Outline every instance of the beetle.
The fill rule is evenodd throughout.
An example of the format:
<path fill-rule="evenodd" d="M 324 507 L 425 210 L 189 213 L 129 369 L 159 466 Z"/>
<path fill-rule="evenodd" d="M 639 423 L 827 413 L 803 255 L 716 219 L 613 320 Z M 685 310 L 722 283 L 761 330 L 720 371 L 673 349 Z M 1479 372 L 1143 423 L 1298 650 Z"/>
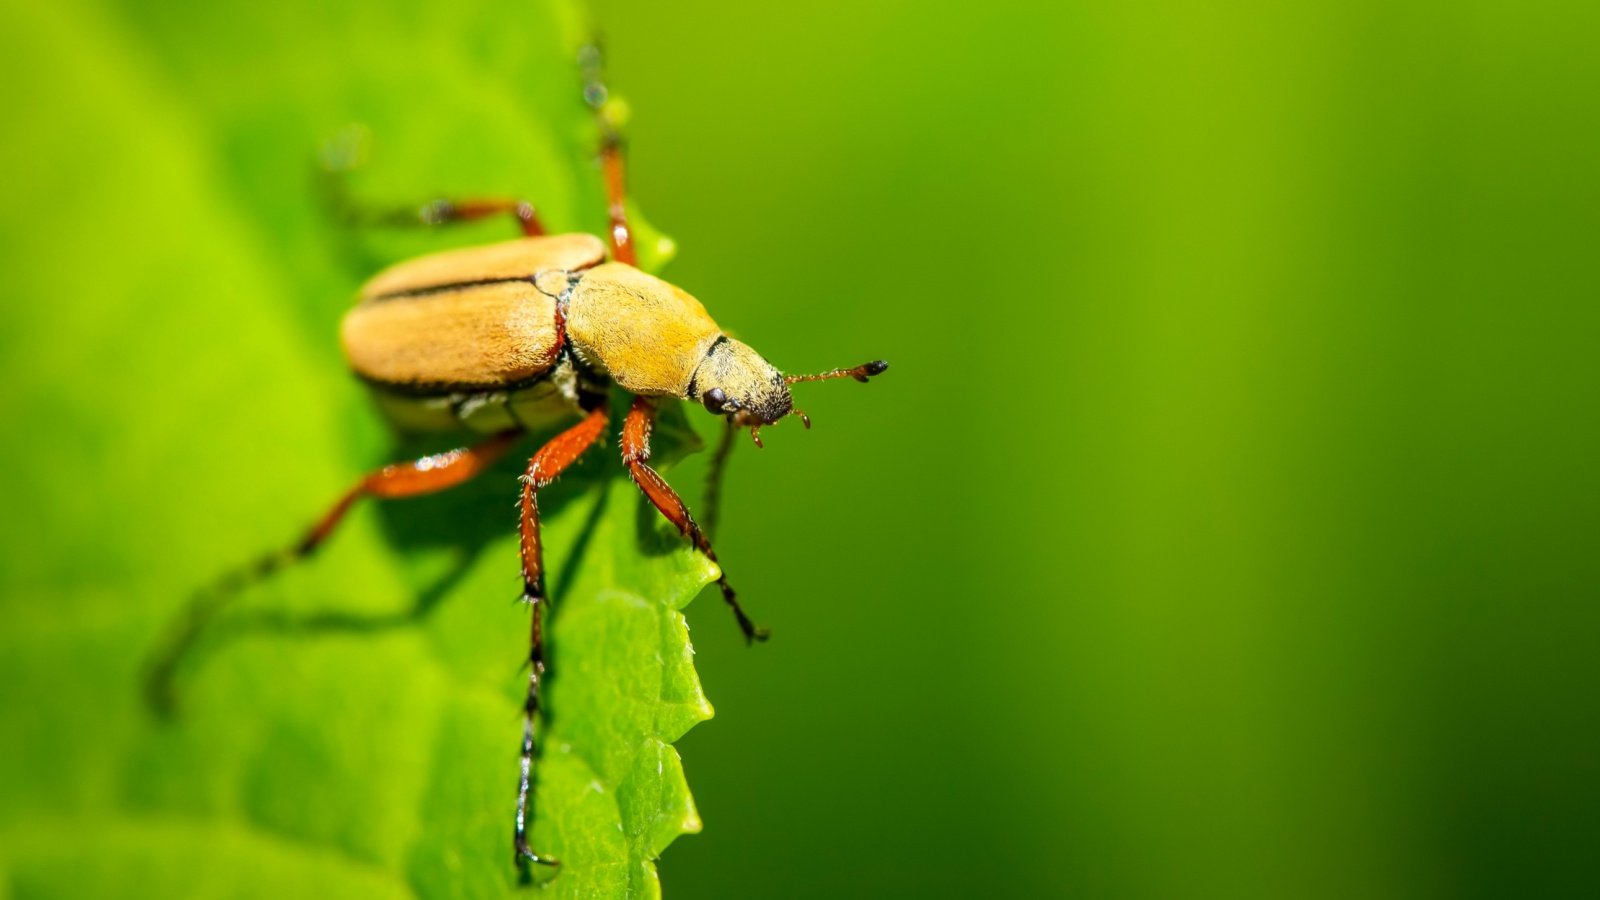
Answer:
<path fill-rule="evenodd" d="M 427 494 L 458 486 L 486 470 L 528 434 L 578 418 L 534 451 L 520 480 L 519 521 L 522 600 L 530 610 L 528 670 L 513 843 L 515 864 L 559 865 L 530 846 L 535 735 L 547 666 L 543 646 L 546 591 L 537 495 L 608 432 L 609 392 L 621 389 L 634 399 L 621 427 L 621 456 L 629 476 L 658 511 L 709 559 L 720 564 L 707 536 L 678 495 L 649 464 L 651 430 L 657 403 L 667 398 L 694 401 L 727 421 L 727 435 L 746 427 L 759 447 L 761 428 L 792 415 L 811 422 L 792 402 L 792 384 L 848 377 L 864 382 L 888 368 L 883 360 L 811 375 L 785 375 L 749 346 L 726 335 L 698 300 L 685 291 L 638 268 L 635 244 L 626 211 L 622 141 L 604 111 L 605 89 L 591 73 L 583 91 L 600 124 L 600 162 L 608 205 L 608 235 L 547 234 L 532 203 L 507 199 L 436 200 L 411 211 L 377 217 L 378 221 L 435 226 L 501 216 L 514 218 L 523 236 L 498 243 L 435 253 L 395 264 L 367 280 L 341 324 L 341 344 L 350 369 L 369 387 L 377 407 L 400 429 L 412 432 L 479 432 L 484 438 L 466 446 L 381 468 L 362 477 L 293 545 L 222 581 L 219 596 L 315 552 L 361 498 L 393 499 Z M 220 599 L 197 602 L 168 650 L 155 664 L 148 687 L 157 708 L 170 708 L 172 671 Z M 748 642 L 769 636 L 747 616 L 723 573 L 716 583 Z M 726 437 L 713 462 L 714 487 L 729 449 Z"/>
<path fill-rule="evenodd" d="M 432 204 L 427 215 L 437 221 L 455 221 L 494 211 L 512 211 L 526 232 L 522 239 L 428 255 L 398 264 L 370 279 L 342 323 L 342 341 L 350 365 L 391 419 L 410 430 L 450 431 L 465 426 L 491 435 L 481 443 L 378 470 L 344 496 L 306 538 L 300 553 L 315 549 L 360 496 L 405 497 L 450 488 L 481 472 L 529 431 L 575 413 L 583 418 L 537 450 L 521 479 L 520 524 L 523 600 L 532 607 L 528 686 L 514 845 L 518 860 L 554 864 L 528 845 L 530 786 L 541 679 L 545 671 L 541 617 L 547 602 L 536 495 L 607 432 L 609 390 L 617 387 L 635 398 L 622 426 L 622 458 L 629 475 L 653 505 L 708 558 L 717 562 L 715 550 L 678 495 L 650 465 L 649 437 L 657 398 L 694 400 L 759 439 L 759 428 L 796 414 L 789 388 L 795 382 L 844 377 L 866 380 L 888 368 L 883 360 L 809 376 L 785 376 L 749 346 L 726 335 L 694 296 L 637 268 L 620 196 L 612 195 L 610 245 L 588 234 L 546 235 L 527 203 L 505 201 Z M 744 612 L 724 574 L 716 582 L 748 641 L 768 637 Z M 617 143 L 608 141 L 601 157 L 613 172 L 619 160 Z"/>

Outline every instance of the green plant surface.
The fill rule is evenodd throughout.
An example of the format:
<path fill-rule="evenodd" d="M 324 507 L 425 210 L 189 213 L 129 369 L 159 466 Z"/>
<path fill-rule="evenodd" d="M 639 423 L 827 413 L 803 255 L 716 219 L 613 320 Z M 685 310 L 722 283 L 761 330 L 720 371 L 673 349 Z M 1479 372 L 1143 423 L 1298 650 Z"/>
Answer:
<path fill-rule="evenodd" d="M 8 485 L 0 644 L 0 896 L 477 897 L 534 892 L 553 897 L 657 897 L 654 858 L 699 821 L 672 741 L 712 714 L 695 675 L 681 607 L 717 575 L 621 476 L 613 440 L 604 442 L 541 498 L 554 611 L 534 846 L 564 861 L 559 875 L 519 888 L 510 850 L 528 622 L 519 594 L 514 499 L 527 452 L 447 495 L 360 507 L 314 560 L 242 593 L 180 668 L 177 717 L 163 723 L 141 701 L 143 671 L 190 594 L 231 567 L 292 539 L 361 472 L 400 456 L 444 448 L 390 437 L 339 360 L 336 323 L 356 285 L 377 266 L 423 249 L 510 236 L 507 221 L 423 234 L 352 234 L 329 221 L 313 187 L 318 143 L 358 122 L 372 135 L 370 164 L 350 177 L 356 195 L 400 204 L 454 194 L 530 196 L 554 230 L 598 229 L 603 217 L 589 113 L 579 100 L 575 52 L 587 29 L 568 2 L 141 5 L 72 0 L 54 4 L 0 3 L 0 82 L 24 88 L 0 151 L 14 214 L 0 219 L 0 260 L 6 272 L 0 410 L 18 430 L 0 448 Z M 658 429 L 658 461 L 694 443 L 678 409 L 669 406 Z M 647 250 L 666 244 L 642 227 Z"/>

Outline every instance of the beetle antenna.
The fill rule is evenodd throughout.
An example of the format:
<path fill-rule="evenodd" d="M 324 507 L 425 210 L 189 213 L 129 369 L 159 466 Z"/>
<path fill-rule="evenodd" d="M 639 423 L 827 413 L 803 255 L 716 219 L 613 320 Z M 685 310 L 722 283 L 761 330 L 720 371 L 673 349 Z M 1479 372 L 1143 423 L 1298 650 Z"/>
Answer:
<path fill-rule="evenodd" d="M 849 377 L 864 383 L 872 376 L 880 374 L 888 368 L 888 363 L 883 360 L 877 360 L 854 367 L 837 369 L 822 373 L 810 375 L 792 375 L 784 376 L 785 383 L 789 385 L 799 383 L 829 380 L 838 378 Z"/>

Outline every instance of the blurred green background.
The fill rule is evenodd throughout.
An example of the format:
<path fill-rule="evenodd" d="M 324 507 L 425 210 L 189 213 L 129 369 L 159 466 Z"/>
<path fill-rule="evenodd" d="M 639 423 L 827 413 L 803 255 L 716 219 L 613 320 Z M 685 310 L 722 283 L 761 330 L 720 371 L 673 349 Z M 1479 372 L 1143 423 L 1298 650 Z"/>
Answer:
<path fill-rule="evenodd" d="M 673 845 L 660 864 L 667 897 L 1594 897 L 1600 822 L 1597 402 L 1600 8 L 1591 3 L 814 3 L 791 5 L 594 0 L 615 87 L 630 103 L 634 199 L 681 248 L 667 275 L 783 369 L 801 372 L 885 357 L 893 369 L 870 387 L 814 384 L 798 394 L 817 427 L 770 430 L 763 453 L 742 445 L 730 473 L 718 553 L 773 642 L 747 651 L 712 594 L 690 608 L 700 673 L 719 715 L 678 742 L 706 830 Z M 331 60 L 453 86 L 468 59 L 492 72 L 504 47 L 559 47 L 501 4 L 403 5 L 370 23 L 355 14 L 234 24 L 216 12 L 75 0 L 47 16 L 9 1 L 6 166 L 11 198 L 0 224 L 9 278 L 0 347 L 9 365 L 5 624 L 146 602 L 118 591 L 174 539 L 124 517 L 85 533 L 108 486 L 130 478 L 211 513 L 160 590 L 173 595 L 197 566 L 293 528 L 327 494 L 385 451 L 338 370 L 332 334 L 344 297 L 303 295 L 304 273 L 345 271 L 326 240 L 283 229 L 311 199 L 292 178 L 250 177 L 303 165 L 251 135 L 336 128 L 342 102 L 388 104 L 400 119 L 411 96 L 330 95 L 312 114 L 296 111 Z M 432 173 L 489 173 L 470 185 L 415 184 L 401 165 L 373 172 L 372 192 L 403 199 L 451 188 L 536 195 L 558 222 L 593 221 L 580 196 L 509 147 L 576 155 L 579 133 L 543 141 L 516 101 L 563 97 L 572 85 L 551 78 L 505 94 L 417 98 Z M 201 353 L 162 341 L 163 311 L 110 309 L 114 363 L 149 361 L 221 372 L 214 390 L 143 395 L 74 337 L 61 300 L 118 282 L 118 260 L 156 256 L 177 282 L 204 264 L 224 342 Z M 237 288 L 294 308 L 287 329 L 306 338 L 306 371 L 230 372 L 253 354 L 227 315 Z M 56 396 L 61 377 L 84 378 L 168 433 L 192 435 L 191 459 L 123 441 Z M 203 46 L 238 31 L 277 49 L 304 46 L 296 84 L 208 82 Z M 33 705 L 94 704 L 12 659 L 5 729 L 37 728 Z M 168 204 L 126 209 L 81 185 L 117 181 L 201 175 Z M 51 761 L 9 753 L 12 775 L 89 798 L 112 774 L 95 769 L 45 776 Z M 296 448 L 241 486 L 207 440 Z M 213 245 L 260 230 L 284 262 L 227 263 Z M 395 33 L 450 38 L 458 18 L 482 44 L 394 56 Z M 278 379 L 331 393 L 329 409 L 269 403 Z M 118 115 L 54 131 L 84 96 Z M 327 21 L 380 42 L 374 49 L 318 37 Z M 263 378 L 251 409 L 233 408 L 224 386 Z M 83 45 L 104 72 L 62 64 L 56 48 Z M 175 124 L 173 145 L 140 138 L 149 123 Z M 703 462 L 672 474 L 693 498 Z M 98 631 L 84 657 L 121 639 Z M 230 124 L 220 145 L 205 116 Z"/>

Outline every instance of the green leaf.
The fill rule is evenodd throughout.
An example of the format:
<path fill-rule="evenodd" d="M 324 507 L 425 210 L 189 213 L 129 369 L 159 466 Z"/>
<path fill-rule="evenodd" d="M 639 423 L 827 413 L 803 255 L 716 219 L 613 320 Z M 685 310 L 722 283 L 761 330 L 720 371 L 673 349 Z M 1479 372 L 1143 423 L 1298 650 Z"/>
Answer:
<path fill-rule="evenodd" d="M 0 324 L 1 411 L 17 431 L 0 449 L 10 512 L 0 524 L 0 702 L 10 732 L 0 744 L 0 882 L 19 896 L 520 896 L 510 848 L 528 613 L 519 603 L 514 503 L 523 455 L 447 495 L 360 508 L 314 561 L 243 593 L 181 670 L 181 714 L 163 725 L 141 703 L 141 673 L 189 594 L 225 569 L 294 538 L 361 471 L 424 448 L 390 438 L 339 360 L 336 324 L 356 285 L 378 265 L 424 249 L 510 236 L 506 221 L 428 234 L 353 235 L 333 225 L 317 201 L 312 163 L 318 144 L 355 122 L 372 134 L 371 162 L 351 177 L 351 190 L 371 200 L 414 204 L 443 194 L 528 196 L 555 230 L 600 230 L 604 207 L 593 161 L 594 127 L 577 94 L 576 48 L 588 30 L 569 2 L 156 4 L 71 1 L 0 4 L 0 71 L 10 122 L 0 158 L 10 184 L 0 243 L 7 295 Z M 555 609 L 534 845 L 565 863 L 537 892 L 556 897 L 658 896 L 653 858 L 699 822 L 671 742 L 711 713 L 694 671 L 681 608 L 716 575 L 623 479 L 608 440 L 541 498 Z M 672 406 L 659 429 L 666 458 L 693 438 Z M 641 227 L 647 251 L 667 245 Z"/>

